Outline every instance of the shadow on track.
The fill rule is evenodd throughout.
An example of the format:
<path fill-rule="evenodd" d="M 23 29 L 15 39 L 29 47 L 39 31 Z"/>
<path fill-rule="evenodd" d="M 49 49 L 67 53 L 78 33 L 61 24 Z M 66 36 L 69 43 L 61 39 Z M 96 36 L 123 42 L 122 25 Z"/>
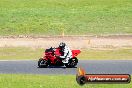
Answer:
<path fill-rule="evenodd" d="M 46 68 L 58 68 L 67 69 L 67 67 L 63 66 L 49 66 Z M 77 68 L 78 67 L 73 67 L 73 68 Z M 41 67 L 36 67 L 39 68 Z M 70 69 L 70 68 L 69 67 L 69 69 Z M 71 69 L 72 69 L 72 68 L 71 68 Z"/>

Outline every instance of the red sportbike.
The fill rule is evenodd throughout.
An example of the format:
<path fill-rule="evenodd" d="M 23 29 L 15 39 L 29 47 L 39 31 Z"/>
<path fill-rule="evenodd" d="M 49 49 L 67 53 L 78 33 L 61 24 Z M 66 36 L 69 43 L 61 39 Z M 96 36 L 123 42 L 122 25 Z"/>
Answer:
<path fill-rule="evenodd" d="M 63 54 L 60 48 L 53 48 L 51 47 L 50 49 L 46 49 L 43 57 L 39 59 L 38 64 L 39 67 L 42 68 L 44 67 L 45 68 L 49 66 L 65 66 L 69 68 L 72 68 L 76 66 L 78 62 L 77 55 L 82 51 L 78 50 L 72 50 L 72 58 L 69 59 L 68 63 L 63 63 L 61 58 L 58 57 L 63 55 Z"/>

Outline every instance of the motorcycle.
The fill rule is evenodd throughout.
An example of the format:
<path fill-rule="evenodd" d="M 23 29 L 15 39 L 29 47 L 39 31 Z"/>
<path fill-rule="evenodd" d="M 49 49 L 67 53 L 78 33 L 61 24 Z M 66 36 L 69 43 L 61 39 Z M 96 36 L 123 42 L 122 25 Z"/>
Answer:
<path fill-rule="evenodd" d="M 58 56 L 64 55 L 63 54 L 63 53 L 60 48 L 51 48 L 53 47 L 50 48 L 45 50 L 44 55 L 43 57 L 39 59 L 38 63 L 38 67 L 43 68 L 45 68 L 49 66 L 66 66 L 68 68 L 72 68 L 76 66 L 78 62 L 77 55 L 82 51 L 78 50 L 72 50 L 72 58 L 69 59 L 68 63 L 63 63 L 62 61 L 63 59 Z"/>

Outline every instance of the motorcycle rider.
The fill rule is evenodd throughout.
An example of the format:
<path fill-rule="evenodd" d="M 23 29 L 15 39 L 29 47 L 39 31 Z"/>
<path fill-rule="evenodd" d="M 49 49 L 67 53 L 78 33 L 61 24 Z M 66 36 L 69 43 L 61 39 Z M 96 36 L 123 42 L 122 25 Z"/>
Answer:
<path fill-rule="evenodd" d="M 59 49 L 60 47 L 61 51 L 63 54 L 63 55 L 59 57 L 64 60 L 61 61 L 64 63 L 68 63 L 69 59 L 72 58 L 72 52 L 68 46 L 63 42 L 62 41 L 59 45 Z"/>

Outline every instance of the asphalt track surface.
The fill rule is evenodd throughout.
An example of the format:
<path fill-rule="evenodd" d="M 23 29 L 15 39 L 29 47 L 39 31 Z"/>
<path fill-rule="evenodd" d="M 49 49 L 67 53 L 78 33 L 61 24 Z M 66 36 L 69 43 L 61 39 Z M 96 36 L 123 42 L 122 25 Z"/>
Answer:
<path fill-rule="evenodd" d="M 73 68 L 57 67 L 40 68 L 38 68 L 37 63 L 37 61 L 33 60 L 29 61 L 31 60 L 25 60 L 21 61 L 0 61 L 0 74 L 6 73 L 9 74 L 18 74 L 16 73 L 21 74 L 76 74 L 77 70 L 77 68 Z M 86 70 L 87 73 L 92 74 L 109 74 L 113 73 L 114 74 L 132 74 L 132 60 L 80 60 L 77 66 L 77 67 L 81 67 Z"/>

